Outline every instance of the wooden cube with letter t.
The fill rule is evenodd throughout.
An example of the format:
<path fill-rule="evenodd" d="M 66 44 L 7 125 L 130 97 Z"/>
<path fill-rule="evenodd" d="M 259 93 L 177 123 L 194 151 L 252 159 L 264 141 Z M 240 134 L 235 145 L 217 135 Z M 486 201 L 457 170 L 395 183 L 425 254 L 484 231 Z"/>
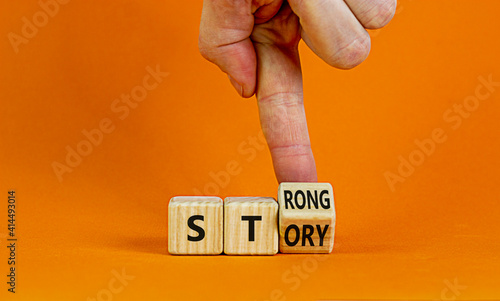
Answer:
<path fill-rule="evenodd" d="M 223 206 L 222 199 L 218 197 L 185 197 L 173 197 L 170 201 L 168 207 L 168 247 L 169 253 L 173 254 L 194 255 L 198 254 L 203 255 L 217 255 L 222 253 L 223 249 Z"/>
<path fill-rule="evenodd" d="M 224 252 L 229 255 L 275 255 L 278 251 L 278 204 L 274 198 L 266 197 L 229 197 L 224 200 Z"/>
<path fill-rule="evenodd" d="M 281 183 L 278 190 L 279 214 L 280 253 L 329 253 L 333 250 L 336 217 L 335 214 L 333 189 L 329 183 Z"/>

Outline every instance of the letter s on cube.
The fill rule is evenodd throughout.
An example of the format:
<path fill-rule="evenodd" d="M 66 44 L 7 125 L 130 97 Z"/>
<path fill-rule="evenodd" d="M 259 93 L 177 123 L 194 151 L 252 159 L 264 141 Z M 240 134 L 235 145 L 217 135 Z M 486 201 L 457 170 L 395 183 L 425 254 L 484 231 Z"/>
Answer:
<path fill-rule="evenodd" d="M 334 203 L 334 193 L 331 184 L 327 183 L 289 183 L 280 183 L 278 190 L 279 216 L 279 233 L 280 237 L 279 248 L 281 253 L 329 253 L 333 250 L 336 217 Z"/>
<path fill-rule="evenodd" d="M 170 254 L 181 255 L 218 255 L 222 253 L 223 249 L 223 202 L 221 198 L 217 197 L 185 196 L 178 196 L 171 199 L 168 206 L 168 250 Z"/>

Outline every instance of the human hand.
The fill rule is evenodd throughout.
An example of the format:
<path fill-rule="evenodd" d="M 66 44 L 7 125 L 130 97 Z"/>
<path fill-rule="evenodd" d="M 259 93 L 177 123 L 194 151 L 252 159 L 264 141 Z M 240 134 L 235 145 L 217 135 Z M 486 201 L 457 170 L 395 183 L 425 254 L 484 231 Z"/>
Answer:
<path fill-rule="evenodd" d="M 310 144 L 303 102 L 302 76 L 298 51 L 298 44 L 301 38 L 322 59 L 331 66 L 343 69 L 353 68 L 365 60 L 369 53 L 371 45 L 370 38 L 366 29 L 376 29 L 385 26 L 392 18 L 396 9 L 396 0 L 205 0 L 200 25 L 199 48 L 203 57 L 219 66 L 222 71 L 228 74 L 230 81 L 240 95 L 244 97 L 250 97 L 255 94 L 258 101 L 261 125 L 271 153 L 276 176 L 279 182 L 317 182 L 317 175 L 315 163 Z"/>

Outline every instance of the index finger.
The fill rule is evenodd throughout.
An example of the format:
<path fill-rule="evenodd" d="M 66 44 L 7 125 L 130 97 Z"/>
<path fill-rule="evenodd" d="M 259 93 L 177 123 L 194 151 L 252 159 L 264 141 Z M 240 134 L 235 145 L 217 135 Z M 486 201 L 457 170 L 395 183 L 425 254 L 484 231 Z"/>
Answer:
<path fill-rule="evenodd" d="M 270 150 L 276 175 L 278 182 L 317 182 L 317 176 L 315 162 L 311 148 L 303 102 L 302 76 L 297 46 L 300 36 L 292 34 L 287 37 L 275 37 L 278 43 L 256 43 L 255 47 L 258 57 L 256 94 L 258 102 L 261 125 Z M 298 25 L 295 14 L 289 14 L 289 25 L 298 31 Z M 274 29 L 272 22 L 264 26 L 269 26 L 272 33 L 280 35 L 279 30 Z M 259 35 L 261 30 L 267 30 L 267 28 L 257 28 L 253 35 Z M 281 14 L 286 14 L 287 6 Z M 289 38 L 296 39 L 291 41 L 286 40 Z"/>

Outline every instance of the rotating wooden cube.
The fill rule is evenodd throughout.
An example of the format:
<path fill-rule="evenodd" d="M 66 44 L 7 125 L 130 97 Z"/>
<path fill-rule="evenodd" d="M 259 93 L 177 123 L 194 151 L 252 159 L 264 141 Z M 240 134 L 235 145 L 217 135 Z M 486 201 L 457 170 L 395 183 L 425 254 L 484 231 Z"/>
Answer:
<path fill-rule="evenodd" d="M 336 218 L 334 204 L 334 195 L 332 186 L 328 183 L 280 183 L 278 190 L 279 214 L 279 226 L 280 242 L 279 247 L 281 253 L 329 253 L 333 250 Z"/>

